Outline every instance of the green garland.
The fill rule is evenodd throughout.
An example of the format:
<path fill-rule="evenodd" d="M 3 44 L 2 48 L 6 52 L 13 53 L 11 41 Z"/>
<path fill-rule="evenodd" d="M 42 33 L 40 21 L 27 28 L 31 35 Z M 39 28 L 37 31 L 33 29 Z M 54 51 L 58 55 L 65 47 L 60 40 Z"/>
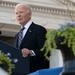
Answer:
<path fill-rule="evenodd" d="M 49 59 L 48 53 L 49 54 L 51 52 L 53 48 L 56 49 L 57 47 L 57 45 L 55 39 L 57 37 L 65 37 L 64 41 L 59 44 L 66 44 L 67 42 L 67 46 L 72 48 L 72 50 L 75 56 L 75 23 L 64 23 L 66 24 L 60 26 L 62 27 L 57 30 L 55 29 L 49 29 L 51 30 L 47 32 L 46 37 L 47 39 L 42 49 L 43 51 L 45 48 L 46 52 L 45 55 L 46 59 L 50 60 Z"/>
<path fill-rule="evenodd" d="M 6 70 L 8 74 L 12 74 L 12 69 L 15 68 L 15 65 L 10 62 L 12 62 L 11 58 L 10 60 L 7 55 L 3 53 L 0 53 L 0 65 L 4 65 L 2 67 Z"/>

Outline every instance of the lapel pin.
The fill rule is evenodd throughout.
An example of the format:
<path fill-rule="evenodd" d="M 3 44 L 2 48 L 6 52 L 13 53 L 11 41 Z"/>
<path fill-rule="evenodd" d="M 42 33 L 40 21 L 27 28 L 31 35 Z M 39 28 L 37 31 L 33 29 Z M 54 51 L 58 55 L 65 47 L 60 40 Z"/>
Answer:
<path fill-rule="evenodd" d="M 31 30 L 28 31 L 31 32 Z"/>

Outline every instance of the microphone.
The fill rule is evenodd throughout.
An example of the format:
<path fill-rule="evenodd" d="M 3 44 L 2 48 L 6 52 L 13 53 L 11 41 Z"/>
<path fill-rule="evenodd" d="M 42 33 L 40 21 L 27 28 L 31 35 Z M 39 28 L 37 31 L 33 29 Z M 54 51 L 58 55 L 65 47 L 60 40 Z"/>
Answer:
<path fill-rule="evenodd" d="M 0 36 L 2 34 L 1 30 L 0 32 Z"/>

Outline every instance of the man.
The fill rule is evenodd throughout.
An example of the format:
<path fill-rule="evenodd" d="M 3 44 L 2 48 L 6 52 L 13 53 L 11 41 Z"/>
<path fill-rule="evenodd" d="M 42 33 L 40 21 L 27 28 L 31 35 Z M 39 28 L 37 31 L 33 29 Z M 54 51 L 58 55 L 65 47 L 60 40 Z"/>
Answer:
<path fill-rule="evenodd" d="M 30 56 L 30 60 L 31 68 L 30 73 L 40 69 L 48 68 L 50 66 L 46 66 L 49 65 L 45 63 L 46 61 L 45 57 L 44 56 L 45 51 L 41 51 L 41 49 L 43 46 L 46 39 L 45 37 L 46 33 L 47 32 L 45 28 L 32 22 L 31 19 L 32 14 L 30 6 L 26 4 L 17 4 L 15 8 L 15 15 L 16 19 L 21 26 L 22 29 L 24 26 L 24 29 L 22 30 L 23 34 L 23 38 L 22 41 L 20 40 L 20 42 L 19 43 L 19 39 L 22 39 L 21 38 L 20 34 L 21 30 L 15 37 L 15 47 L 19 48 L 21 51 L 22 55 L 24 58 L 28 56 Z M 21 42 L 21 45 L 20 43 Z"/>

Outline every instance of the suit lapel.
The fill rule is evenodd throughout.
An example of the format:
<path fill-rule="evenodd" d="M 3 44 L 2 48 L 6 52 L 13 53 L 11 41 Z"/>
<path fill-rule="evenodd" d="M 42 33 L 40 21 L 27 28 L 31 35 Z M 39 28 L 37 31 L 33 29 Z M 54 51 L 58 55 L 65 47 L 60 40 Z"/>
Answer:
<path fill-rule="evenodd" d="M 31 34 L 33 33 L 34 27 L 35 26 L 33 22 L 27 31 L 23 40 L 24 41 L 26 42 L 30 37 Z"/>

